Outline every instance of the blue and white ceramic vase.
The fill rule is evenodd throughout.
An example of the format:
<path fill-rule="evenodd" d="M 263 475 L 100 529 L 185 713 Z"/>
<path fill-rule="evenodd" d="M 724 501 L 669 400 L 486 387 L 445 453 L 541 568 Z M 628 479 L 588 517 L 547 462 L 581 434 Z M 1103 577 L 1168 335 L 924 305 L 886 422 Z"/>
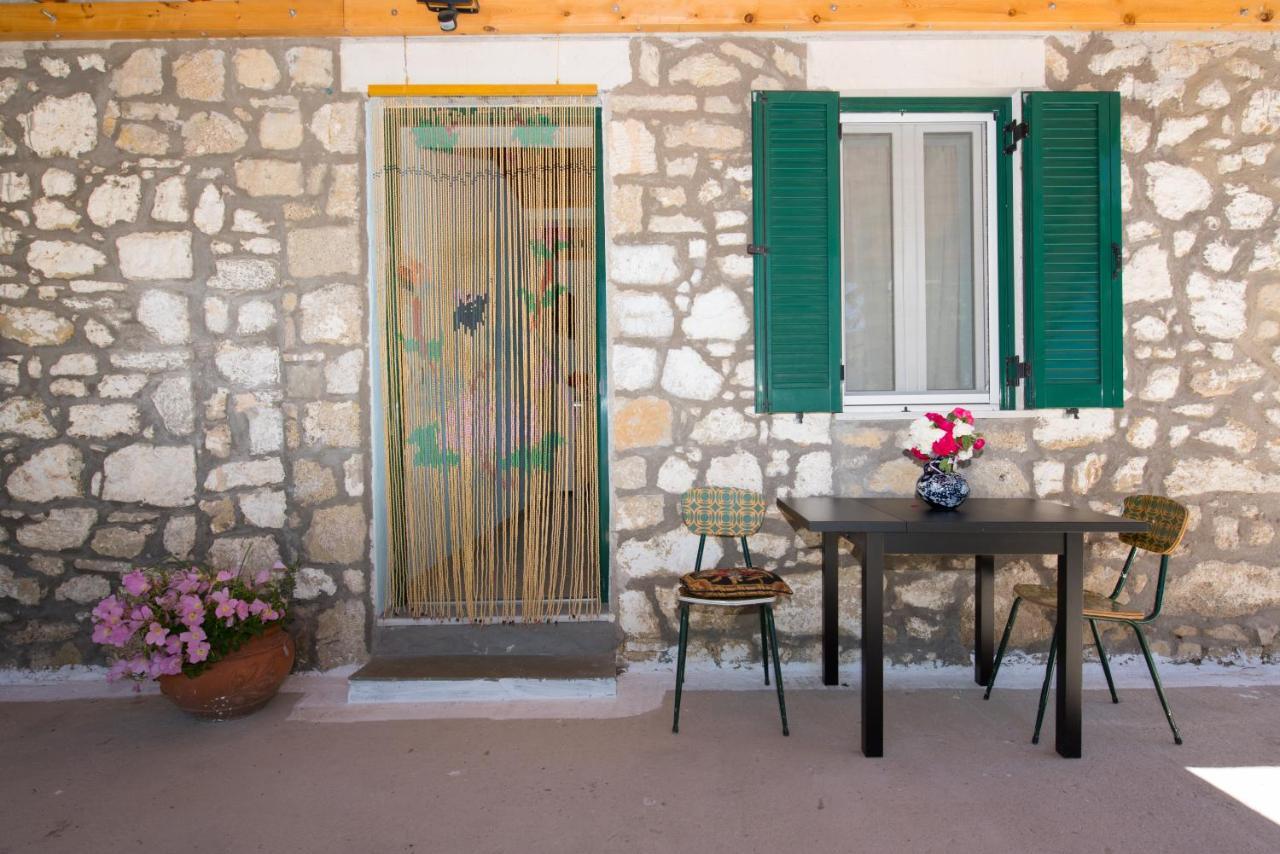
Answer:
<path fill-rule="evenodd" d="M 936 460 L 930 460 L 926 465 L 924 471 L 916 484 L 916 494 L 930 506 L 936 509 L 952 510 L 958 508 L 969 497 L 970 487 L 960 473 L 943 471 Z"/>

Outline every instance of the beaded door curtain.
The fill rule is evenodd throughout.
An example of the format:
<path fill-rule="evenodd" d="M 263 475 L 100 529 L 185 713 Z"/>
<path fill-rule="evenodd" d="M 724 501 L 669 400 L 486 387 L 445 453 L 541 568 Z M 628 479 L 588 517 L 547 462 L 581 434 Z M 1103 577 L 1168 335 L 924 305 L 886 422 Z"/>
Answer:
<path fill-rule="evenodd" d="M 585 99 L 542 101 L 423 98 L 375 100 L 372 109 L 373 210 L 386 467 L 387 541 L 383 616 L 471 620 L 544 620 L 598 611 L 601 595 L 599 442 L 597 418 L 598 158 L 597 105 Z"/>

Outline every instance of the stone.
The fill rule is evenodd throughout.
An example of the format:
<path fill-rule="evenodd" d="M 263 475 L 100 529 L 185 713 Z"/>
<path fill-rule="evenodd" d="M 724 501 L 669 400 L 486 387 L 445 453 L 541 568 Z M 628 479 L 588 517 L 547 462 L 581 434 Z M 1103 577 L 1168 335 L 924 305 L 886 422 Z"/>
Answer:
<path fill-rule="evenodd" d="M 209 102 L 223 100 L 225 85 L 225 55 L 222 50 L 206 49 L 181 55 L 174 61 L 172 71 L 178 97 L 186 99 Z"/>
<path fill-rule="evenodd" d="M 292 87 L 307 89 L 324 89 L 333 86 L 333 55 L 331 50 L 312 47 L 293 47 L 286 52 L 286 64 Z"/>
<path fill-rule="evenodd" d="M 42 189 L 46 196 L 55 197 L 63 197 L 72 195 L 75 191 L 77 185 L 76 176 L 68 171 L 54 167 L 44 171 L 41 180 Z"/>
<path fill-rule="evenodd" d="M 363 661 L 367 656 L 366 627 L 366 607 L 360 600 L 345 600 L 329 610 L 322 612 L 317 620 L 315 645 L 316 651 L 316 663 L 321 671 Z"/>
<path fill-rule="evenodd" d="M 193 215 L 193 222 L 197 229 L 207 235 L 214 235 L 221 231 L 225 216 L 225 205 L 221 193 L 214 184 L 206 184 L 199 197 Z"/>
<path fill-rule="evenodd" d="M 196 529 L 196 520 L 194 516 L 176 516 L 169 519 L 165 526 L 163 536 L 163 545 L 166 552 L 173 557 L 187 558 L 195 545 Z"/>
<path fill-rule="evenodd" d="M 53 508 L 44 513 L 40 521 L 22 525 L 18 528 L 17 539 L 20 544 L 28 548 L 50 551 L 77 549 L 83 545 L 98 517 L 98 512 L 91 508 L 69 507 L 65 508 Z"/>
<path fill-rule="evenodd" d="M 243 148 L 248 140 L 248 134 L 240 123 L 225 114 L 215 111 L 201 111 L 192 115 L 182 123 L 182 132 L 184 153 L 190 156 L 233 153 Z M 237 161 L 237 176 L 241 161 Z"/>
<path fill-rule="evenodd" d="M 322 503 L 337 496 L 336 481 L 332 470 L 320 463 L 305 459 L 300 459 L 293 463 L 292 494 L 295 500 L 304 505 L 312 505 Z"/>
<path fill-rule="evenodd" d="M 51 96 L 40 100 L 30 112 L 18 116 L 18 121 L 23 128 L 25 144 L 39 157 L 61 157 L 76 158 L 93 150 L 97 141 L 97 111 L 92 95 L 82 92 L 63 98 Z"/>
<path fill-rule="evenodd" d="M 1078 417 L 1050 416 L 1046 415 L 1039 418 L 1033 432 L 1034 439 L 1042 447 L 1048 450 L 1063 450 L 1071 448 L 1085 447 L 1100 443 L 1115 433 L 1115 414 L 1113 410 L 1105 409 L 1084 409 L 1079 411 Z"/>
<path fill-rule="evenodd" d="M 697 472 L 684 460 L 678 457 L 668 457 L 663 463 L 659 470 L 656 482 L 659 488 L 670 493 L 681 494 L 691 488 L 697 476 Z"/>
<path fill-rule="evenodd" d="M 711 458 L 706 477 L 706 485 L 743 488 L 759 492 L 763 487 L 763 475 L 759 462 L 753 453 L 740 451 L 731 455 Z"/>
<path fill-rule="evenodd" d="M 1261 473 L 1251 464 L 1222 458 L 1204 459 L 1193 459 L 1179 458 L 1174 460 L 1172 469 L 1164 480 L 1166 492 L 1172 497 L 1193 496 L 1211 492 L 1244 493 L 1258 495 L 1280 493 L 1280 474 Z"/>
<path fill-rule="evenodd" d="M 189 279 L 193 276 L 192 233 L 175 231 L 171 232 L 136 232 L 117 238 L 116 243 L 121 273 L 127 278 L 134 280 L 168 280 Z"/>
<path fill-rule="evenodd" d="M 349 496 L 356 497 L 363 495 L 365 474 L 362 454 L 356 453 L 347 458 L 343 464 L 344 489 Z"/>
<path fill-rule="evenodd" d="M 663 141 L 668 148 L 698 148 L 716 150 L 729 150 L 742 148 L 746 140 L 741 129 L 723 123 L 707 121 L 692 121 L 679 124 L 672 123 L 663 125 Z"/>
<path fill-rule="evenodd" d="M 302 163 L 270 159 L 246 159 L 236 161 L 234 168 L 236 184 L 251 197 L 297 196 L 304 194 Z"/>
<path fill-rule="evenodd" d="M 272 569 L 275 565 L 282 562 L 278 544 L 272 535 L 219 538 L 213 543 L 208 552 L 208 562 L 214 569 L 228 569 L 252 574 L 264 570 Z"/>
<path fill-rule="evenodd" d="M 1189 117 L 1175 117 L 1167 119 L 1162 123 L 1156 144 L 1157 148 L 1171 147 L 1180 144 L 1189 138 L 1197 131 L 1207 126 L 1209 121 L 1207 116 L 1200 115 Z"/>
<path fill-rule="evenodd" d="M 123 151 L 139 155 L 164 156 L 169 152 L 171 144 L 169 134 L 163 130 L 157 129 L 147 125 L 130 122 L 122 125 L 115 141 L 116 147 Z"/>
<path fill-rule="evenodd" d="M 262 333 L 275 327 L 278 320 L 274 303 L 263 299 L 253 299 L 242 304 L 237 313 L 237 321 L 236 334 L 246 336 Z"/>
<path fill-rule="evenodd" d="M 161 181 L 156 188 L 151 214 L 153 220 L 172 223 L 186 222 L 188 216 L 186 187 L 183 179 L 179 176 L 172 176 Z"/>
<path fill-rule="evenodd" d="M 635 391 L 647 389 L 653 385 L 658 375 L 658 352 L 650 348 L 636 347 L 616 343 L 613 348 L 613 357 L 609 365 L 615 389 L 622 391 Z"/>
<path fill-rule="evenodd" d="M 194 405 L 190 380 L 185 377 L 172 377 L 162 380 L 151 394 L 151 400 L 166 430 L 173 435 L 178 436 L 190 435 L 194 430 Z"/>
<path fill-rule="evenodd" d="M 618 291 L 613 296 L 619 334 L 627 337 L 668 339 L 674 330 L 674 316 L 670 304 L 664 296 L 654 293 Z"/>
<path fill-rule="evenodd" d="M 124 98 L 161 93 L 164 84 L 162 70 L 163 50 L 159 48 L 143 48 L 133 51 L 128 59 L 112 72 L 111 81 L 111 89 L 120 97 Z"/>
<path fill-rule="evenodd" d="M 709 445 L 739 442 L 756 436 L 756 426 L 736 407 L 720 407 L 712 410 L 697 422 L 690 436 L 691 441 L 699 445 Z"/>
<path fill-rule="evenodd" d="M 647 485 L 646 472 L 647 467 L 644 458 L 639 456 L 634 456 L 616 460 L 612 464 L 610 474 L 611 484 L 617 489 L 641 489 Z"/>
<path fill-rule="evenodd" d="M 31 439 L 48 439 L 57 437 L 58 431 L 50 424 L 47 411 L 42 402 L 34 398 L 9 397 L 0 402 L 0 433 L 16 434 Z"/>
<path fill-rule="evenodd" d="M 1118 493 L 1127 494 L 1138 491 L 1144 482 L 1146 465 L 1148 461 L 1146 457 L 1130 457 L 1122 462 L 1117 468 L 1112 477 L 1112 486 Z"/>
<path fill-rule="evenodd" d="M 723 384 L 723 379 L 717 371 L 710 367 L 694 349 L 688 346 L 668 351 L 662 374 L 661 385 L 664 390 L 673 396 L 694 400 L 710 400 L 719 394 Z"/>
<path fill-rule="evenodd" d="M 1074 466 L 1072 476 L 1072 490 L 1078 495 L 1089 495 L 1101 478 L 1107 458 L 1105 454 L 1100 454 L 1091 452 L 1081 461 Z"/>
<path fill-rule="evenodd" d="M 69 340 L 74 333 L 74 326 L 70 321 L 48 310 L 32 307 L 0 304 L 0 336 L 30 346 L 52 346 L 62 344 Z"/>
<path fill-rule="evenodd" d="M 1147 175 L 1147 193 L 1161 217 L 1179 222 L 1189 214 L 1207 208 L 1213 198 L 1213 188 L 1203 175 L 1191 168 L 1158 161 L 1143 165 Z"/>
<path fill-rule="evenodd" d="M 136 405 L 129 403 L 113 403 L 111 404 L 82 404 L 69 407 L 68 435 L 81 438 L 102 439 L 138 433 L 141 426 L 141 417 Z"/>
<path fill-rule="evenodd" d="M 355 448 L 361 446 L 361 414 L 359 404 L 353 401 L 333 402 L 324 400 L 306 403 L 303 421 L 303 437 L 306 444 L 313 447 L 336 447 Z"/>
<path fill-rule="evenodd" d="M 140 297 L 137 312 L 137 319 L 157 341 L 166 344 L 184 344 L 190 340 L 190 324 L 188 301 L 185 295 L 157 289 L 147 291 Z"/>
<path fill-rule="evenodd" d="M 81 222 L 80 214 L 68 207 L 63 202 L 53 199 L 43 198 L 35 201 L 32 208 L 35 219 L 36 228 L 40 230 L 78 230 Z"/>
<path fill-rule="evenodd" d="M 6 487 L 11 497 L 16 500 L 39 504 L 46 503 L 55 499 L 78 497 L 81 493 L 80 484 L 84 463 L 80 450 L 71 445 L 61 444 L 39 449 L 32 453 L 27 460 L 12 470 L 6 483 Z"/>
<path fill-rule="evenodd" d="M 86 209 L 88 217 L 96 226 L 107 227 L 119 222 L 135 222 L 140 209 L 141 195 L 141 180 L 139 176 L 108 176 L 90 195 Z"/>
<path fill-rule="evenodd" d="M 657 170 L 656 139 L 643 122 L 637 119 L 610 122 L 609 132 L 606 138 L 609 146 L 608 161 L 613 175 L 643 175 L 654 174 Z"/>
<path fill-rule="evenodd" d="M 331 178 L 329 191 L 325 206 L 325 212 L 329 217 L 352 219 L 359 215 L 361 196 L 364 187 L 360 184 L 360 174 L 356 164 L 336 164 L 331 167 Z"/>
<path fill-rule="evenodd" d="M 135 557 L 142 551 L 145 546 L 147 534 L 143 531 L 120 527 L 102 528 L 95 532 L 90 545 L 93 551 L 106 556 L 126 559 Z"/>
<path fill-rule="evenodd" d="M 337 357 L 326 361 L 324 369 L 326 389 L 326 393 L 338 395 L 350 395 L 359 393 L 364 364 L 364 352 L 359 350 L 351 350 Z"/>
<path fill-rule="evenodd" d="M 255 406 L 245 412 L 248 423 L 248 436 L 250 452 L 254 455 L 279 452 L 283 447 L 284 421 L 282 412 L 278 409 L 264 406 Z"/>
<path fill-rule="evenodd" d="M 239 292 L 244 292 L 264 290 L 275 287 L 278 282 L 279 272 L 275 261 L 251 259 L 226 259 L 215 262 L 215 273 L 207 280 L 207 286 L 212 289 Z"/>
<path fill-rule="evenodd" d="M 101 576 L 84 574 L 76 576 L 61 584 L 55 591 L 55 599 L 62 601 L 70 601 L 84 605 L 92 604 L 106 597 L 111 591 L 111 585 L 108 579 Z"/>
<path fill-rule="evenodd" d="M 301 600 L 312 600 L 324 596 L 333 596 L 337 590 L 336 584 L 332 577 L 322 569 L 313 567 L 302 567 L 295 576 L 294 598 Z"/>
<path fill-rule="evenodd" d="M 7 598 L 12 599 L 25 606 L 33 606 L 38 604 L 43 596 L 43 589 L 38 580 L 16 576 L 8 566 L 0 565 L 0 598 Z M 14 643 L 20 643 L 19 639 L 11 635 L 6 639 Z M 32 621 L 27 624 L 29 633 L 33 630 L 36 624 Z M 76 628 L 73 624 L 71 628 L 74 635 Z"/>
<path fill-rule="evenodd" d="M 619 451 L 635 448 L 671 445 L 672 439 L 672 425 L 673 413 L 671 403 L 661 398 L 647 397 L 621 402 L 617 406 L 614 418 L 614 448 Z"/>
<path fill-rule="evenodd" d="M 90 353 L 69 353 L 60 357 L 49 369 L 49 376 L 89 376 L 96 375 L 98 371 L 98 362 L 97 357 Z"/>
<path fill-rule="evenodd" d="M 68 279 L 92 274 L 107 262 L 106 256 L 95 248 L 74 242 L 60 241 L 36 240 L 29 245 L 27 255 L 27 265 L 46 277 Z"/>
<path fill-rule="evenodd" d="M 638 530 L 660 524 L 664 521 L 665 495 L 635 495 L 619 498 L 615 506 L 614 527 L 619 530 Z"/>
<path fill-rule="evenodd" d="M 832 482 L 833 469 L 831 453 L 827 451 L 816 451 L 801 455 L 795 466 L 795 479 L 791 494 L 798 497 L 831 494 L 833 489 Z"/>
<path fill-rule="evenodd" d="M 1193 325 L 1197 332 L 1219 339 L 1232 340 L 1242 335 L 1247 327 L 1246 287 L 1244 282 L 1224 279 L 1214 280 L 1199 272 L 1193 272 L 1187 281 L 1186 294 L 1190 301 L 1190 312 Z"/>
<path fill-rule="evenodd" d="M 916 483 L 921 475 L 921 468 L 909 459 L 898 458 L 880 464 L 872 473 L 866 484 L 866 488 L 871 492 L 900 497 L 913 495 Z"/>
<path fill-rule="evenodd" d="M 108 374 L 103 377 L 98 386 L 98 396 L 105 398 L 131 398 L 137 395 L 147 383 L 147 377 L 143 375 Z"/>
<path fill-rule="evenodd" d="M 206 477 L 203 485 L 206 490 L 221 492 L 242 487 L 254 487 L 281 483 L 284 479 L 284 471 L 282 461 L 277 457 L 225 463 L 213 468 Z"/>
<path fill-rule="evenodd" d="M 304 294 L 299 301 L 300 313 L 299 334 L 302 341 L 311 344 L 334 344 L 349 345 L 362 343 L 364 332 L 363 307 L 363 290 L 355 285 L 333 284 Z"/>
<path fill-rule="evenodd" d="M 1129 303 L 1143 301 L 1151 301 L 1156 302 L 1170 299 L 1173 294 L 1172 282 L 1169 271 L 1167 254 L 1157 243 L 1140 248 L 1132 254 L 1125 266 L 1124 275 L 1124 302 Z"/>
<path fill-rule="evenodd" d="M 214 362 L 220 374 L 229 381 L 245 388 L 257 388 L 278 383 L 280 379 L 280 353 L 277 348 L 265 345 L 239 345 L 232 342 L 222 342 L 215 351 Z"/>
<path fill-rule="evenodd" d="M 233 56 L 233 63 L 236 82 L 243 87 L 260 91 L 272 90 L 279 84 L 281 77 L 279 67 L 269 51 L 257 48 L 238 49 Z"/>
<path fill-rule="evenodd" d="M 276 490 L 259 490 L 238 496 L 239 508 L 247 524 L 262 528 L 281 528 L 285 525 L 287 507 L 284 492 Z"/>
<path fill-rule="evenodd" d="M 682 320 L 681 328 L 690 339 L 738 340 L 747 334 L 750 328 L 750 321 L 739 297 L 732 291 L 723 286 L 695 296 L 688 316 Z"/>
<path fill-rule="evenodd" d="M 1060 493 L 1064 490 L 1065 476 L 1065 464 L 1057 460 L 1038 460 L 1033 463 L 1033 477 L 1035 492 L 1037 496 L 1042 498 Z"/>
<path fill-rule="evenodd" d="M 1199 563 L 1190 569 L 1172 575 L 1164 601 L 1166 613 L 1192 615 L 1199 617 L 1243 617 L 1280 606 L 1280 575 L 1271 567 L 1245 563 L 1234 563 L 1212 560 Z"/>
<path fill-rule="evenodd" d="M 642 578 L 658 575 L 670 575 L 675 567 L 694 567 L 699 540 L 682 526 L 646 539 L 634 538 L 624 539 L 617 551 L 617 564 L 625 578 Z M 723 547 L 718 538 L 708 538 L 703 555 L 703 567 L 717 566 L 723 555 Z"/>
<path fill-rule="evenodd" d="M 159 446 L 146 443 L 137 443 L 108 454 L 103 463 L 102 500 L 142 504 L 160 507 L 183 507 L 193 503 L 196 483 L 194 447 L 188 446 Z"/>
<path fill-rule="evenodd" d="M 1230 228 L 1234 230 L 1256 230 L 1263 227 L 1271 217 L 1275 209 L 1275 203 L 1269 198 L 1261 194 L 1250 192 L 1238 192 L 1233 194 L 1231 199 L 1224 211 Z"/>
<path fill-rule="evenodd" d="M 679 268 L 676 261 L 675 248 L 664 244 L 649 245 L 621 245 L 613 247 L 609 256 L 609 275 L 616 284 L 626 285 L 657 286 L 674 283 L 679 277 Z"/>
<path fill-rule="evenodd" d="M 308 559 L 320 563 L 353 564 L 367 559 L 366 549 L 367 527 L 363 508 L 357 503 L 316 509 L 313 513 L 311 522 L 303 541 L 304 549 Z"/>
<path fill-rule="evenodd" d="M 1260 89 L 1252 93 L 1242 115 L 1240 129 L 1243 134 L 1272 135 L 1280 131 L 1280 89 Z"/>
<path fill-rule="evenodd" d="M 1141 399 L 1153 402 L 1161 402 L 1171 400 L 1177 393 L 1181 383 L 1181 367 L 1172 365 L 1165 365 L 1154 368 L 1148 375 L 1147 380 L 1138 395 Z"/>
<path fill-rule="evenodd" d="M 1245 362 L 1223 370 L 1215 369 L 1197 372 L 1190 381 L 1190 388 L 1202 397 L 1213 397 L 1230 394 L 1243 385 L 1260 379 L 1265 373 L 1255 364 Z"/>
<path fill-rule="evenodd" d="M 698 54 L 681 59 L 668 71 L 668 80 L 673 83 L 689 83 L 698 87 L 715 87 L 739 81 L 742 73 L 733 65 L 712 54 Z"/>
<path fill-rule="evenodd" d="M 30 177 L 24 173 L 10 172 L 0 173 L 0 203 L 7 204 L 14 204 L 29 199 L 31 194 L 31 186 Z"/>
<path fill-rule="evenodd" d="M 359 275 L 362 271 L 362 253 L 357 230 L 354 226 L 326 226 L 314 228 L 292 229 L 287 234 L 286 250 L 289 271 L 294 277 L 305 278 L 333 275 Z"/>
<path fill-rule="evenodd" d="M 362 125 L 360 121 L 360 105 L 354 101 L 324 103 L 314 111 L 309 127 L 312 134 L 327 152 L 339 154 L 357 154 Z"/>

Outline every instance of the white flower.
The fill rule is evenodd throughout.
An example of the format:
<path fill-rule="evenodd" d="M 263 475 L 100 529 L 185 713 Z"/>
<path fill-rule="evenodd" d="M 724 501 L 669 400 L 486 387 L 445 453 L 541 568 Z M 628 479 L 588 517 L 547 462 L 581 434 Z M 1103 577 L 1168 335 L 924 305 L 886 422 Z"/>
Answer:
<path fill-rule="evenodd" d="M 962 448 L 956 455 L 957 460 L 962 461 L 967 461 L 973 458 L 974 453 L 972 448 Z"/>
<path fill-rule="evenodd" d="M 973 426 L 963 421 L 957 421 L 953 428 L 953 435 L 957 440 L 965 436 L 972 435 L 975 431 Z"/>
<path fill-rule="evenodd" d="M 926 417 L 922 417 L 912 422 L 909 428 L 908 435 L 909 444 L 905 447 L 909 450 L 914 449 L 925 454 L 929 454 L 935 441 L 944 435 L 944 431 L 937 427 Z"/>

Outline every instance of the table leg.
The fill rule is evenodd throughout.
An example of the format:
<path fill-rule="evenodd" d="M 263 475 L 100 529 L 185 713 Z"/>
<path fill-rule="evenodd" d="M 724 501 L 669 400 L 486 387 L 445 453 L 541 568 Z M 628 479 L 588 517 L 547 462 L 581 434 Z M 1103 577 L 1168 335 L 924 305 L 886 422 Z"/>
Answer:
<path fill-rule="evenodd" d="M 861 540 L 862 583 L 861 590 L 862 612 L 861 669 L 862 747 L 864 757 L 883 757 L 883 593 L 884 547 L 882 534 L 866 534 Z"/>
<path fill-rule="evenodd" d="M 977 684 L 984 686 L 990 683 L 994 652 L 994 555 L 977 555 L 975 559 L 975 651 L 974 676 Z"/>
<path fill-rule="evenodd" d="M 838 684 L 839 643 L 838 607 L 838 554 L 839 534 L 825 533 L 822 536 L 822 660 L 823 684 L 833 686 Z"/>
<path fill-rule="evenodd" d="M 1056 710 L 1055 738 L 1057 752 L 1065 758 L 1078 758 L 1082 755 L 1081 732 L 1082 675 L 1083 573 L 1084 545 L 1081 533 L 1067 533 L 1065 537 L 1065 549 L 1058 562 L 1057 621 L 1057 636 Z"/>

